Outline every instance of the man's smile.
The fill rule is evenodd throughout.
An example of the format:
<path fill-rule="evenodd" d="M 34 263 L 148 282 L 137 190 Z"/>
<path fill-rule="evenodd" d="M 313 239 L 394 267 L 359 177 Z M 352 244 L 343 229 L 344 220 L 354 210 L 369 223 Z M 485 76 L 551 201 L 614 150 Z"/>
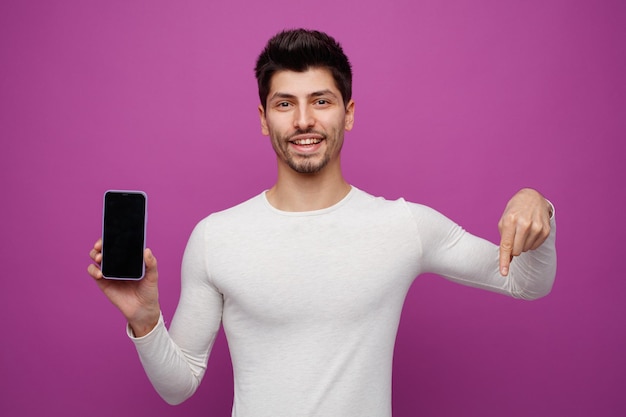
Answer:
<path fill-rule="evenodd" d="M 297 151 L 302 152 L 308 152 L 315 151 L 322 145 L 320 145 L 326 138 L 326 136 L 320 133 L 310 132 L 305 133 L 301 133 L 292 135 L 288 140 L 289 144 Z"/>
<path fill-rule="evenodd" d="M 320 143 L 323 140 L 320 138 L 304 138 L 306 139 L 301 139 L 293 140 L 290 142 L 296 145 L 311 145 Z"/>

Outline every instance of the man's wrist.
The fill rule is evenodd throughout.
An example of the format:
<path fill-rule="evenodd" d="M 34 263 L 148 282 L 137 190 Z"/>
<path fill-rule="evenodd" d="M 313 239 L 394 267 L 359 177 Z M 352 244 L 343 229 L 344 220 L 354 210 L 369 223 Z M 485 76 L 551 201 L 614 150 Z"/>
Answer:
<path fill-rule="evenodd" d="M 145 319 L 140 321 L 128 321 L 128 327 L 133 337 L 139 338 L 145 336 L 151 332 L 159 323 L 161 316 L 160 310 L 156 318 L 153 317 L 149 319 Z"/>

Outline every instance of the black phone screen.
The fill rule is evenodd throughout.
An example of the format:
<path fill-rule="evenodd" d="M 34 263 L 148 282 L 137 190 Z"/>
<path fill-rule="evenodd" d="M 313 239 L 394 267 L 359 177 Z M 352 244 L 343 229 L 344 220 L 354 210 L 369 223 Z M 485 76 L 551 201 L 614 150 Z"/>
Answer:
<path fill-rule="evenodd" d="M 104 278 L 117 279 L 141 279 L 144 274 L 144 266 L 143 253 L 145 246 L 146 212 L 146 205 L 147 201 L 146 194 L 140 191 L 107 191 L 104 196 L 103 223 L 103 231 L 102 270 Z"/>

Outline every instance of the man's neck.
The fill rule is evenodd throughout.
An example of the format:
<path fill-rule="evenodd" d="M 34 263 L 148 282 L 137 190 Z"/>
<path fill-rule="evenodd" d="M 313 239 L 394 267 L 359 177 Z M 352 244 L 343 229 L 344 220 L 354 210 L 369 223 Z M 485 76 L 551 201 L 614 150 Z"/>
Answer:
<path fill-rule="evenodd" d="M 280 210 L 285 211 L 297 212 L 318 210 L 330 207 L 336 204 L 344 198 L 350 192 L 351 187 L 345 180 L 339 171 L 332 173 L 327 172 L 312 174 L 303 174 L 291 173 L 283 175 L 279 172 L 278 179 L 276 183 L 266 194 L 267 199 L 272 206 Z"/>

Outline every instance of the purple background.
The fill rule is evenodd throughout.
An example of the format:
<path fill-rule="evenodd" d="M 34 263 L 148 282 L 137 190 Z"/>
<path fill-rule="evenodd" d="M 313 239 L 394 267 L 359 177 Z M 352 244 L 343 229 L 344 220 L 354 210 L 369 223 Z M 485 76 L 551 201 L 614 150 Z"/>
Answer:
<path fill-rule="evenodd" d="M 108 188 L 140 188 L 150 194 L 148 241 L 160 261 L 162 310 L 169 321 L 178 302 L 180 257 L 194 223 L 209 213 L 237 203 L 273 185 L 276 162 L 267 138 L 260 134 L 253 64 L 267 38 L 283 28 L 302 26 L 328 31 L 342 43 L 355 68 L 356 124 L 344 147 L 344 167 L 348 180 L 371 193 L 429 204 L 475 233 L 497 242 L 497 221 L 509 196 L 525 185 L 539 189 L 557 205 L 559 263 L 556 286 L 548 298 L 528 303 L 456 285 L 434 276 L 418 278 L 408 296 L 395 351 L 393 404 L 395 417 L 434 416 L 623 416 L 626 412 L 626 362 L 624 252 L 626 98 L 626 3 L 620 0 L 462 1 L 228 1 L 12 1 L 0 3 L 0 237 L 0 310 L 3 334 L 0 346 L 0 415 L 179 416 L 230 416 L 232 381 L 229 356 L 222 334 L 212 354 L 207 374 L 196 396 L 177 408 L 164 404 L 153 391 L 124 332 L 124 320 L 86 274 L 89 248 L 100 233 L 102 194 Z"/>

